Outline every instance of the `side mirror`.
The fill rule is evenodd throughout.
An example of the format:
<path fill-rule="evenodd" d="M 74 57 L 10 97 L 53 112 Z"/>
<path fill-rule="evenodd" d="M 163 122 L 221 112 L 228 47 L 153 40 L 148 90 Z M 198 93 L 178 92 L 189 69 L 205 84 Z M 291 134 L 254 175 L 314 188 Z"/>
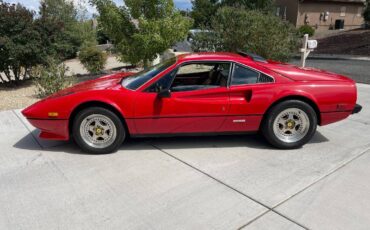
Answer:
<path fill-rule="evenodd" d="M 157 96 L 160 98 L 169 98 L 171 95 L 171 93 L 169 89 L 163 89 L 163 87 L 159 84 L 157 83 L 155 86 L 155 91 L 157 92 Z"/>
<path fill-rule="evenodd" d="M 161 90 L 161 91 L 157 93 L 159 94 L 157 94 L 159 98 L 167 98 L 171 97 L 171 91 L 168 89 L 164 89 L 166 90 Z"/>

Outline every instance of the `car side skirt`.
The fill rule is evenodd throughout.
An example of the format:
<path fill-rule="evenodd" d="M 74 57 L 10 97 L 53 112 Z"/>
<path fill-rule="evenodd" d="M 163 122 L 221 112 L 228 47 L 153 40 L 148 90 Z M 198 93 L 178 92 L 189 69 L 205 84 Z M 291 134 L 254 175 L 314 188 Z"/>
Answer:
<path fill-rule="evenodd" d="M 170 117 L 152 118 L 130 119 L 126 119 L 131 136 L 139 135 L 168 134 L 170 133 L 174 135 L 178 133 L 182 134 L 191 133 L 208 133 L 243 132 L 258 131 L 263 115 L 255 114 L 257 115 L 234 115 L 212 116 L 198 116 Z"/>
<path fill-rule="evenodd" d="M 242 132 L 223 132 L 201 133 L 197 132 L 193 133 L 163 133 L 159 134 L 155 133 L 151 134 L 139 134 L 131 135 L 131 137 L 136 138 L 156 137 L 179 137 L 198 136 L 214 136 L 233 135 L 238 135 L 255 134 L 259 132 L 257 131 L 246 131 Z"/>

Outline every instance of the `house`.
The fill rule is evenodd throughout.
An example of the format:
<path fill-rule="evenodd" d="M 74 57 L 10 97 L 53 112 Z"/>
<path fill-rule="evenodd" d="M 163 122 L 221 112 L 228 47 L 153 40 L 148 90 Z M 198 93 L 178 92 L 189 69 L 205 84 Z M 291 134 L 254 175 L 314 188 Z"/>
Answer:
<path fill-rule="evenodd" d="M 275 0 L 276 8 L 276 15 L 285 20 L 289 21 L 297 27 L 304 25 L 310 25 L 318 31 L 322 31 L 336 29 L 352 29 L 361 27 L 364 23 L 364 20 L 362 14 L 365 8 L 365 4 L 366 0 Z"/>

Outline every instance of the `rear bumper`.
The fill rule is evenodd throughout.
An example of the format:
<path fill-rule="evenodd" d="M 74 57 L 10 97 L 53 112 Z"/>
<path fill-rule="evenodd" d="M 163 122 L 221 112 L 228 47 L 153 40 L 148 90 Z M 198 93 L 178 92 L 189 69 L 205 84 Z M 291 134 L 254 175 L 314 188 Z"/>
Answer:
<path fill-rule="evenodd" d="M 342 120 L 346 118 L 352 114 L 354 114 L 358 113 L 362 110 L 362 106 L 357 104 L 356 104 L 353 110 L 352 111 L 348 110 L 349 111 L 333 112 L 329 112 L 321 113 L 321 126 L 329 124 Z"/>
<path fill-rule="evenodd" d="M 35 127 L 41 130 L 40 137 L 41 138 L 53 140 L 68 140 L 69 138 L 69 133 L 68 124 L 69 124 L 68 120 L 44 119 L 28 119 L 29 122 Z"/>
<path fill-rule="evenodd" d="M 321 113 L 321 121 L 320 125 L 322 126 L 326 125 L 343 120 L 349 116 L 351 115 L 351 111 L 347 111 L 345 112 L 331 112 Z"/>
<path fill-rule="evenodd" d="M 352 112 L 352 114 L 354 114 L 358 113 L 362 110 L 362 106 L 358 104 L 356 104 Z"/>

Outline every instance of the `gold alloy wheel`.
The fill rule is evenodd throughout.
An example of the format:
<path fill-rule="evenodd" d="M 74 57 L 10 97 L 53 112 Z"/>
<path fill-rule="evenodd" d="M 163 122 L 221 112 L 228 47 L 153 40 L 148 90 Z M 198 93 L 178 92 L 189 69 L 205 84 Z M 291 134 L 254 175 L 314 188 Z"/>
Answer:
<path fill-rule="evenodd" d="M 309 130 L 310 126 L 310 122 L 307 114 L 303 110 L 296 108 L 290 108 L 284 110 L 278 114 L 273 123 L 273 131 L 276 137 L 280 140 L 287 143 L 291 143 L 299 141 L 306 136 Z"/>
<path fill-rule="evenodd" d="M 97 148 L 105 148 L 111 145 L 115 141 L 117 134 L 117 130 L 115 125 L 113 121 L 108 117 L 104 115 L 98 114 L 93 114 L 88 116 L 81 122 L 80 129 L 80 133 L 82 138 L 85 143 L 92 147 Z"/>

